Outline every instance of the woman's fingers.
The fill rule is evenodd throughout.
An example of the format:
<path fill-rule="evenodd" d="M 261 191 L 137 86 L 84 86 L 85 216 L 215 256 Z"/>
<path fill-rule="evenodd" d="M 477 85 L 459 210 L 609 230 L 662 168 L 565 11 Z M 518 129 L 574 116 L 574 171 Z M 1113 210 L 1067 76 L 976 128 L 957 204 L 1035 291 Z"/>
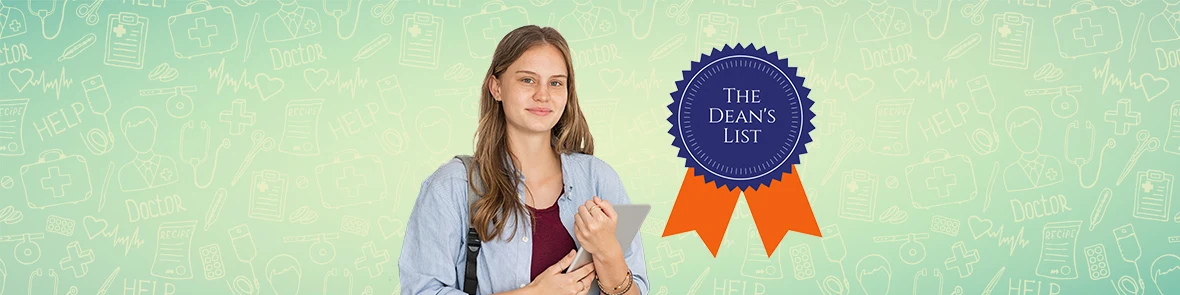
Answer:
<path fill-rule="evenodd" d="M 594 270 L 594 263 L 590 263 L 586 265 L 579 268 L 570 274 L 571 278 L 575 278 L 579 279 L 584 277 L 593 272 Z"/>
<path fill-rule="evenodd" d="M 583 234 L 583 231 L 587 229 L 587 220 L 585 219 L 583 214 L 579 213 L 575 215 L 575 234 Z"/>
<path fill-rule="evenodd" d="M 583 221 L 591 221 L 593 218 L 586 205 L 583 205 L 578 207 L 578 212 L 577 214 L 581 215 L 583 217 Z M 585 225 L 589 225 L 591 224 L 587 224 Z"/>
<path fill-rule="evenodd" d="M 567 255 L 563 257 L 560 261 L 555 264 L 550 266 L 549 272 L 557 274 L 566 268 L 571 264 L 576 255 L 576 250 L 571 250 Z"/>
<path fill-rule="evenodd" d="M 615 219 L 617 215 L 616 211 L 610 203 L 604 199 L 595 196 L 593 200 L 602 210 L 608 218 Z"/>
<path fill-rule="evenodd" d="M 575 293 L 581 295 L 585 295 L 589 292 L 592 282 L 593 284 L 592 279 L 584 279 L 580 281 L 584 284 L 581 285 L 582 288 L 579 292 Z"/>
<path fill-rule="evenodd" d="M 581 280 L 588 283 L 592 282 L 596 277 L 596 270 L 593 270 L 585 276 L 580 279 Z"/>

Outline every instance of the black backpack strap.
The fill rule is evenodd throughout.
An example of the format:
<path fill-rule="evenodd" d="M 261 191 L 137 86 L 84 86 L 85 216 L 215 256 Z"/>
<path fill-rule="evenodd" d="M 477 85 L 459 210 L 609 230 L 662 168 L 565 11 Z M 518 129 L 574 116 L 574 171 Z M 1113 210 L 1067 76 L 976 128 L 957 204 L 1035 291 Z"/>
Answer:
<path fill-rule="evenodd" d="M 465 241 L 467 254 L 466 255 L 466 270 L 465 270 L 463 291 L 468 294 L 475 295 L 478 289 L 477 264 L 477 260 L 481 247 L 481 241 L 475 228 L 473 223 L 469 217 L 468 228 Z M 469 180 L 474 186 L 482 187 L 482 180 L 480 177 L 478 166 L 474 164 L 472 156 L 466 155 L 459 155 L 455 157 L 461 160 L 464 166 L 466 171 L 468 167 L 472 167 L 472 174 Z M 472 186 L 468 186 L 468 209 L 469 215 L 474 213 L 474 203 L 480 196 L 473 188 Z"/>

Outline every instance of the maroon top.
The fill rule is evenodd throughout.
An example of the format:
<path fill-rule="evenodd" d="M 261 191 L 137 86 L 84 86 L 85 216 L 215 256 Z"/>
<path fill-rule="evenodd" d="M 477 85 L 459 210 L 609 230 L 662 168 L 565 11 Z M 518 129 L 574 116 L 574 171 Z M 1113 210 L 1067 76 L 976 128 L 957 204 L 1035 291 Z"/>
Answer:
<path fill-rule="evenodd" d="M 573 239 L 562 223 L 559 206 L 556 201 L 551 207 L 538 210 L 529 206 L 528 208 L 536 218 L 536 225 L 533 229 L 531 271 L 530 282 L 546 269 L 559 261 L 576 247 Z"/>

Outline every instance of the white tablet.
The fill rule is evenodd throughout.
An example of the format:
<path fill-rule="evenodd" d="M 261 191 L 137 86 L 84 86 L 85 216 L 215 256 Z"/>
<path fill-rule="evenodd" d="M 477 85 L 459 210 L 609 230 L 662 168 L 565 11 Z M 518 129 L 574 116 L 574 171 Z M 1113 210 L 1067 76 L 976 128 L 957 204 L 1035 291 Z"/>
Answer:
<path fill-rule="evenodd" d="M 636 235 L 639 231 L 643 222 L 651 207 L 650 204 L 612 204 L 618 216 L 618 220 L 616 226 L 616 238 L 619 242 L 622 250 L 626 251 Z M 583 248 L 579 248 L 577 252 L 573 263 L 567 268 L 566 273 L 570 272 L 592 262 L 592 255 Z"/>

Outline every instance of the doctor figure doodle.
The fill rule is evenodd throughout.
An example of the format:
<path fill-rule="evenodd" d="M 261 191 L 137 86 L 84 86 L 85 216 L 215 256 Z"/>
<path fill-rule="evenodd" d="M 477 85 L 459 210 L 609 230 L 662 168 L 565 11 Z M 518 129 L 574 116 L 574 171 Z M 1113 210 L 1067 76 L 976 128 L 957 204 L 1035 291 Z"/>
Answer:
<path fill-rule="evenodd" d="M 902 8 L 888 5 L 886 0 L 867 0 L 872 5 L 868 11 L 856 18 L 853 25 L 853 34 L 856 41 L 861 43 L 884 40 L 907 35 L 912 31 L 909 12 Z"/>
<path fill-rule="evenodd" d="M 8 38 L 22 35 L 27 31 L 25 23 L 26 19 L 24 12 L 20 8 L 7 7 L 2 3 L 0 3 L 0 39 Z"/>
<path fill-rule="evenodd" d="M 1019 159 L 1008 165 L 1003 174 L 1005 187 L 1008 192 L 1014 192 L 1030 190 L 1044 187 L 1059 183 L 1063 180 L 1061 163 L 1057 157 L 1043 154 L 1038 150 L 1041 139 L 1043 127 L 1041 118 L 1038 112 L 1030 107 L 1022 106 L 1010 112 L 1005 121 L 1005 128 L 1009 134 L 1015 147 L 1022 153 Z"/>
<path fill-rule="evenodd" d="M 173 158 L 166 155 L 157 154 L 153 151 L 156 140 L 158 126 L 156 118 L 152 111 L 139 105 L 130 109 L 124 113 L 121 119 L 120 128 L 132 149 L 137 153 L 136 157 L 119 170 L 119 182 L 122 192 L 129 192 L 138 191 L 160 187 L 176 182 L 178 178 L 176 174 L 176 164 Z"/>
<path fill-rule="evenodd" d="M 1156 43 L 1169 41 L 1180 40 L 1180 33 L 1178 33 L 1177 26 L 1180 25 L 1180 0 L 1163 0 L 1166 6 L 1160 13 L 1152 17 L 1148 25 L 1148 33 L 1151 41 Z"/>
<path fill-rule="evenodd" d="M 616 32 L 616 24 L 614 12 L 609 9 L 599 6 L 592 5 L 591 0 L 574 0 L 576 5 L 573 11 L 562 17 L 558 24 L 559 30 L 565 34 L 568 41 L 573 42 L 593 39 L 611 35 Z"/>
<path fill-rule="evenodd" d="M 263 28 L 266 41 L 271 43 L 276 42 L 294 40 L 316 35 L 322 31 L 320 16 L 316 10 L 298 5 L 297 0 L 277 0 L 281 5 L 278 11 L 266 18 Z"/>

